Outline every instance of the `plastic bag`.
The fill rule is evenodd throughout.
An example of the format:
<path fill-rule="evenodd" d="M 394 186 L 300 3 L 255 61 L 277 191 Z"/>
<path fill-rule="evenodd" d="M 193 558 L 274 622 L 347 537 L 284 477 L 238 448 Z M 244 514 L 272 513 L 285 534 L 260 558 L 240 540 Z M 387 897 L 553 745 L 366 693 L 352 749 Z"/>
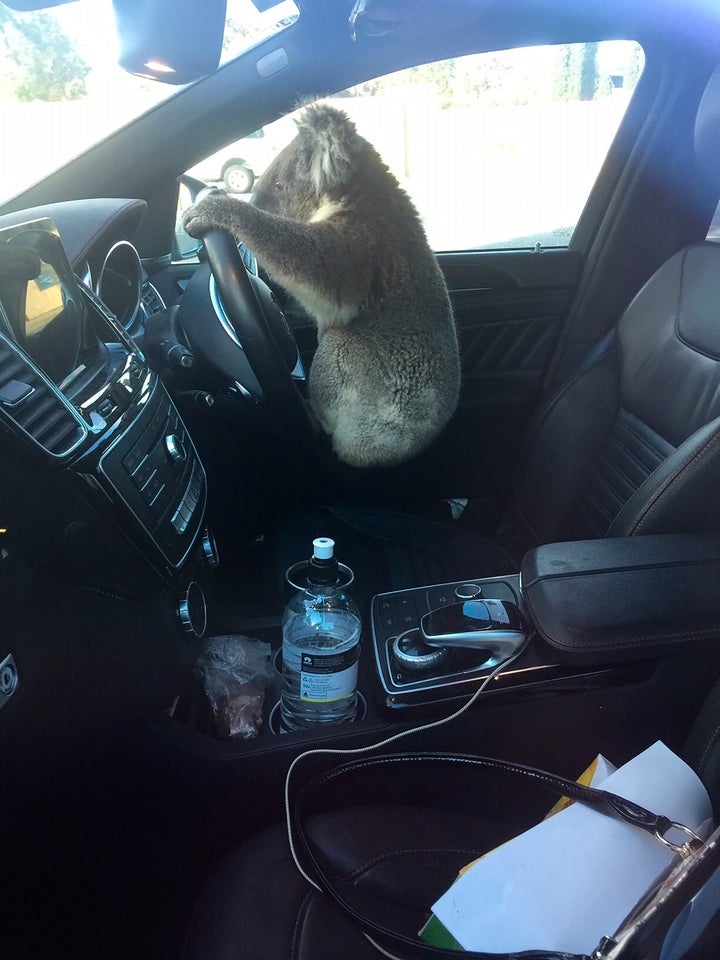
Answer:
<path fill-rule="evenodd" d="M 195 666 L 195 673 L 200 677 L 213 710 L 217 733 L 219 737 L 249 739 L 258 737 L 263 723 L 263 710 L 266 689 L 274 675 L 270 659 L 271 647 L 269 643 L 241 635 L 229 635 L 207 638 Z"/>

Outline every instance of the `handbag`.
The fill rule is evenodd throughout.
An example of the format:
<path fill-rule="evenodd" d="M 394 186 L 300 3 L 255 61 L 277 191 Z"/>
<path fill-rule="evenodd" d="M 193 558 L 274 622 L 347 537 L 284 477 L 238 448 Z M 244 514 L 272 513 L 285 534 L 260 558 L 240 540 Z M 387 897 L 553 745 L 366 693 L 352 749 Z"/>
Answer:
<path fill-rule="evenodd" d="M 687 827 L 606 790 L 586 786 L 533 767 L 484 756 L 461 754 L 414 752 L 352 760 L 311 778 L 299 789 L 289 807 L 288 828 L 291 847 L 300 870 L 335 903 L 336 907 L 354 922 L 381 954 L 396 960 L 456 960 L 460 955 L 472 960 L 594 960 L 635 960 L 658 955 L 668 930 L 683 907 L 714 877 L 720 878 L 720 829 L 705 842 Z M 483 788 L 483 778 L 489 774 L 511 778 L 587 805 L 649 833 L 681 857 L 640 903 L 628 905 L 628 917 L 615 933 L 603 938 L 592 954 L 568 953 L 540 949 L 510 953 L 465 952 L 434 946 L 388 925 L 386 908 L 365 891 L 359 891 L 351 881 L 333 874 L 307 829 L 308 819 L 314 814 L 347 807 L 347 798 L 370 793 L 375 801 L 383 802 L 376 787 L 389 767 L 402 778 L 413 778 L 420 768 L 421 776 L 412 782 L 443 784 L 460 775 L 470 795 Z M 685 839 L 677 844 L 666 836 L 672 828 L 681 831 Z M 431 803 L 437 805 L 437 790 Z"/>

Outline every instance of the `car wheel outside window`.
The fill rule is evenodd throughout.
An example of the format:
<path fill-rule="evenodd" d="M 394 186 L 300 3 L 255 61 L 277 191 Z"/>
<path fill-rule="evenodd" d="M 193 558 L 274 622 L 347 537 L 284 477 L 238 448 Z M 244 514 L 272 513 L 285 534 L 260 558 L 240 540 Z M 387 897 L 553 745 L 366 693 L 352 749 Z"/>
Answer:
<path fill-rule="evenodd" d="M 234 193 L 247 193 L 251 191 L 254 184 L 255 178 L 254 172 L 250 168 L 243 164 L 239 163 L 231 163 L 223 170 L 223 183 L 228 191 Z"/>

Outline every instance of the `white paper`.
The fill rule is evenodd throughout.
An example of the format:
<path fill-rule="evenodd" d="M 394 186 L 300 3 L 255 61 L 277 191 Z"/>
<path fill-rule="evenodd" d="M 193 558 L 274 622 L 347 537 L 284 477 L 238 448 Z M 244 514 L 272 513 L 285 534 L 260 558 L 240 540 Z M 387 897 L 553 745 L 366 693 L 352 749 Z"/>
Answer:
<path fill-rule="evenodd" d="M 672 862 L 675 854 L 647 832 L 577 802 L 490 853 L 468 870 L 433 906 L 433 913 L 466 950 L 495 952 L 539 949 L 591 953 L 603 936 L 613 934 L 635 904 Z M 707 792 L 696 774 L 660 741 L 607 777 L 601 787 L 698 831 L 713 815 Z"/>
<path fill-rule="evenodd" d="M 597 762 L 595 770 L 590 781 L 590 785 L 598 789 L 610 775 L 616 772 L 617 768 L 600 753 L 597 758 Z"/>

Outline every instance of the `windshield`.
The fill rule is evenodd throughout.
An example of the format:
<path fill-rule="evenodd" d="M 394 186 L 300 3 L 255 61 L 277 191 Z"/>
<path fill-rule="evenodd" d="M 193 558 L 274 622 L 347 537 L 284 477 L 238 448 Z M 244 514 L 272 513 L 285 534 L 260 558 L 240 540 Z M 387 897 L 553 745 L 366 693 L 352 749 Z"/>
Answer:
<path fill-rule="evenodd" d="M 20 13 L 0 5 L 0 118 L 4 147 L 0 161 L 0 202 L 25 189 L 95 143 L 176 92 L 180 88 L 128 74 L 118 66 L 118 48 L 111 0 L 76 0 L 70 3 L 31 13 Z M 222 62 L 291 24 L 299 14 L 294 1 L 286 0 L 261 14 L 250 0 L 228 0 Z"/>

